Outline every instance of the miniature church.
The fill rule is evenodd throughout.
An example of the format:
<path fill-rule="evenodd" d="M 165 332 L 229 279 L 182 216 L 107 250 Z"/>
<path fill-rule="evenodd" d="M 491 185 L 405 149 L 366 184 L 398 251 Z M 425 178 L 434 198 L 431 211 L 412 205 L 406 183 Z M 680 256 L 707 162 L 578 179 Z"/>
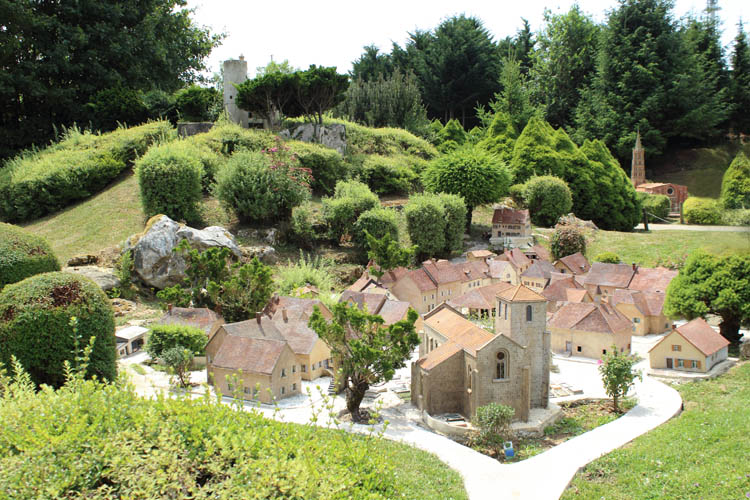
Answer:
<path fill-rule="evenodd" d="M 646 182 L 645 171 L 645 152 L 642 146 L 640 133 L 638 130 L 635 146 L 632 152 L 631 171 L 631 180 L 636 191 L 651 194 L 660 194 L 668 196 L 671 202 L 670 215 L 680 215 L 682 205 L 688 196 L 687 186 L 668 183 L 652 183 Z"/>

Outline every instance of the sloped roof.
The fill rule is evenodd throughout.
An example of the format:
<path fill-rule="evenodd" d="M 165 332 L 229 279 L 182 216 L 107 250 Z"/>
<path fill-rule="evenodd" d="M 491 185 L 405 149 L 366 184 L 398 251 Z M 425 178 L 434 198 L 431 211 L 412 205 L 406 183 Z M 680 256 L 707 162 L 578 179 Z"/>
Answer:
<path fill-rule="evenodd" d="M 315 306 L 327 310 L 324 304 L 318 299 L 312 299 L 282 296 L 282 297 L 277 296 L 272 299 L 268 310 L 270 318 L 277 319 L 282 318 L 282 310 L 286 310 L 288 320 L 308 320 L 312 314 Z"/>
<path fill-rule="evenodd" d="M 339 302 L 343 302 L 350 301 L 357 305 L 359 309 L 364 309 L 365 305 L 369 314 L 378 314 L 379 311 L 382 305 L 386 300 L 386 296 L 382 294 L 366 293 L 360 292 L 344 291 L 341 295 Z"/>
<path fill-rule="evenodd" d="M 461 346 L 454 342 L 448 342 L 439 346 L 439 347 L 417 361 L 418 365 L 422 368 L 429 371 L 462 350 Z"/>
<path fill-rule="evenodd" d="M 555 268 L 550 262 L 542 260 L 534 260 L 530 267 L 523 272 L 522 275 L 524 277 L 531 278 L 535 278 L 550 279 L 550 274 L 555 272 Z"/>
<path fill-rule="evenodd" d="M 380 283 L 387 288 L 389 288 L 397 281 L 409 273 L 408 269 L 404 267 L 399 267 L 385 273 L 380 279 Z"/>
<path fill-rule="evenodd" d="M 489 277 L 489 266 L 483 261 L 469 261 L 459 264 L 458 266 L 461 272 L 462 281 L 466 282 Z"/>
<path fill-rule="evenodd" d="M 720 333 L 715 330 L 702 318 L 697 318 L 675 329 L 681 336 L 705 355 L 708 356 L 726 347 L 730 343 Z M 669 335 L 666 335 L 660 342 L 650 349 L 650 351 L 666 340 Z"/>
<path fill-rule="evenodd" d="M 646 292 L 655 292 L 666 293 L 666 290 L 671 281 L 678 275 L 678 271 L 669 269 L 663 267 L 651 268 L 647 268 L 637 267 L 628 287 L 629 289 L 638 290 Z"/>
<path fill-rule="evenodd" d="M 374 278 L 371 278 L 367 272 L 364 272 L 356 281 L 346 288 L 347 291 L 361 292 L 365 290 L 370 284 L 375 282 Z"/>
<path fill-rule="evenodd" d="M 449 306 L 443 304 L 424 317 L 424 323 L 437 331 L 450 341 L 456 344 L 465 350 L 471 355 L 476 356 L 476 350 L 482 346 L 495 336 L 491 333 L 486 331 L 468 320 L 462 315 Z"/>
<path fill-rule="evenodd" d="M 319 339 L 318 335 L 308 326 L 307 321 L 288 321 L 279 320 L 273 321 L 283 337 L 288 343 L 290 347 L 295 354 L 309 354 Z"/>
<path fill-rule="evenodd" d="M 437 289 L 437 286 L 423 268 L 421 268 L 410 271 L 406 276 L 414 282 L 421 292 L 425 291 Z"/>
<path fill-rule="evenodd" d="M 594 262 L 585 278 L 584 283 L 589 285 L 606 286 L 611 286 L 621 288 L 627 288 L 633 276 L 634 271 L 631 265 L 625 264 L 615 264 L 598 262 Z"/>
<path fill-rule="evenodd" d="M 273 322 L 265 316 L 261 316 L 260 322 L 256 319 L 252 319 L 240 322 L 223 324 L 221 328 L 223 328 L 229 336 L 235 336 L 247 338 L 252 338 L 269 339 L 283 341 L 285 340 Z"/>
<path fill-rule="evenodd" d="M 450 305 L 456 308 L 460 308 L 464 307 L 472 309 L 492 309 L 495 305 L 495 297 L 500 292 L 513 287 L 509 282 L 500 282 L 493 284 L 475 288 L 460 296 L 449 301 Z"/>
<path fill-rule="evenodd" d="M 559 261 L 563 263 L 567 267 L 575 274 L 585 274 L 590 270 L 591 266 L 588 261 L 582 253 L 576 251 L 576 253 L 560 258 Z"/>
<path fill-rule="evenodd" d="M 614 333 L 625 329 L 629 329 L 631 325 L 630 321 L 626 318 L 614 308 L 605 303 L 596 304 L 592 303 L 566 303 L 556 311 L 548 322 L 548 326 L 560 328 L 600 333 Z"/>
<path fill-rule="evenodd" d="M 453 264 L 447 260 L 442 259 L 440 260 L 430 260 L 422 262 L 422 269 L 430 276 L 431 280 L 437 284 L 444 284 L 463 280 L 462 271 L 460 267 Z"/>
<path fill-rule="evenodd" d="M 560 302 L 568 300 L 567 290 L 580 290 L 584 288 L 576 282 L 570 275 L 563 275 L 565 278 L 556 279 L 551 281 L 547 288 L 541 294 L 549 301 L 553 301 Z"/>
<path fill-rule="evenodd" d="M 528 267 L 532 262 L 521 250 L 517 248 L 513 248 L 513 249 L 505 251 L 502 256 L 505 260 L 508 260 L 516 269 L 524 268 Z"/>
<path fill-rule="evenodd" d="M 537 255 L 538 259 L 543 260 L 550 261 L 552 260 L 551 253 L 544 247 L 535 243 L 526 253 L 534 253 Z"/>
<path fill-rule="evenodd" d="M 669 184 L 663 183 L 642 183 L 637 186 L 636 190 L 639 188 L 654 188 L 664 186 Z"/>
<path fill-rule="evenodd" d="M 483 249 L 485 250 L 475 250 L 467 252 L 467 256 L 478 259 L 484 259 L 490 257 L 497 255 L 496 254 L 489 250 Z"/>
<path fill-rule="evenodd" d="M 223 318 L 213 311 L 207 308 L 191 308 L 173 307 L 165 315 L 160 318 L 156 324 L 167 325 L 183 325 L 190 326 L 201 329 L 208 335 L 213 325 L 218 321 L 223 322 Z"/>
<path fill-rule="evenodd" d="M 525 286 L 520 284 L 510 288 L 508 288 L 498 293 L 497 297 L 507 301 L 529 302 L 548 301 L 545 297 Z"/>
<path fill-rule="evenodd" d="M 229 335 L 224 340 L 218 350 L 212 363 L 214 366 L 234 370 L 241 370 L 246 373 L 258 373 L 271 375 L 287 343 L 283 340 L 279 340 Z"/>
<path fill-rule="evenodd" d="M 577 302 L 575 303 L 583 302 L 586 296 L 589 295 L 587 290 L 583 289 L 577 289 L 569 288 L 565 290 L 566 294 L 566 300 L 569 302 Z"/>
<path fill-rule="evenodd" d="M 519 210 L 506 207 L 495 208 L 493 215 L 492 224 L 526 224 L 529 220 L 529 212 L 527 209 Z"/>
<path fill-rule="evenodd" d="M 488 262 L 488 272 L 491 278 L 496 279 L 509 279 L 516 273 L 512 266 L 511 263 L 506 260 L 499 260 L 493 259 Z"/>
<path fill-rule="evenodd" d="M 408 312 L 410 306 L 409 302 L 394 300 L 386 300 L 382 305 L 378 313 L 383 318 L 385 326 L 391 325 L 405 318 Z"/>
<path fill-rule="evenodd" d="M 633 304 L 644 316 L 658 316 L 662 314 L 663 305 L 665 298 L 665 294 L 657 292 L 643 292 L 639 290 L 617 289 L 610 300 L 612 306 L 623 303 Z"/>

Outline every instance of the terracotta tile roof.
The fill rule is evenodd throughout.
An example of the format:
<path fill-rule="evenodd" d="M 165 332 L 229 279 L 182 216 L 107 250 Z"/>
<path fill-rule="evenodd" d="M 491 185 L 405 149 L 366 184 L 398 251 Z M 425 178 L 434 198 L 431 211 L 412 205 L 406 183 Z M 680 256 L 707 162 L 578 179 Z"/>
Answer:
<path fill-rule="evenodd" d="M 461 272 L 463 282 L 464 282 L 487 278 L 489 277 L 489 266 L 483 261 L 469 261 L 458 264 L 458 266 Z"/>
<path fill-rule="evenodd" d="M 523 210 L 518 210 L 506 207 L 495 208 L 493 215 L 492 224 L 525 224 L 529 222 L 529 211 L 525 209 Z"/>
<path fill-rule="evenodd" d="M 536 254 L 539 259 L 548 261 L 552 261 L 552 257 L 550 252 L 544 247 L 540 245 L 533 245 L 530 250 L 532 252 Z"/>
<path fill-rule="evenodd" d="M 296 354 L 309 354 L 312 350 L 319 338 L 313 330 L 308 327 L 307 321 L 289 321 L 277 320 L 273 322 L 292 350 Z"/>
<path fill-rule="evenodd" d="M 585 256 L 579 252 L 574 253 L 576 254 L 569 255 L 558 260 L 561 262 L 569 269 L 575 274 L 579 275 L 587 273 L 590 270 L 591 266 Z"/>
<path fill-rule="evenodd" d="M 495 298 L 497 294 L 514 286 L 507 282 L 500 282 L 491 285 L 475 288 L 460 296 L 450 301 L 449 305 L 458 309 L 465 307 L 472 309 L 491 309 L 495 307 Z"/>
<path fill-rule="evenodd" d="M 272 298 L 267 310 L 268 316 L 274 319 L 282 319 L 282 310 L 286 310 L 287 319 L 292 320 L 308 320 L 316 306 L 327 311 L 324 304 L 318 299 L 313 299 L 290 297 L 283 296 L 283 297 L 276 296 Z"/>
<path fill-rule="evenodd" d="M 283 341 L 285 340 L 273 322 L 268 317 L 262 316 L 260 322 L 255 319 L 232 323 L 228 323 L 221 326 L 229 336 L 237 336 L 249 338 L 261 338 Z"/>
<path fill-rule="evenodd" d="M 644 292 L 637 290 L 617 289 L 610 300 L 611 304 L 615 306 L 620 303 L 625 303 L 632 304 L 645 316 L 658 316 L 662 314 L 663 305 L 665 298 L 665 294 L 657 292 Z"/>
<path fill-rule="evenodd" d="M 548 301 L 545 297 L 530 289 L 523 285 L 519 284 L 511 288 L 504 290 L 497 294 L 498 297 L 507 301 L 531 302 Z"/>
<path fill-rule="evenodd" d="M 421 292 L 432 290 L 436 290 L 437 286 L 423 268 L 421 268 L 414 270 L 410 271 L 406 276 L 414 282 Z"/>
<path fill-rule="evenodd" d="M 662 183 L 642 183 L 637 186 L 636 190 L 639 188 L 654 188 L 664 186 L 668 184 Z"/>
<path fill-rule="evenodd" d="M 521 276 L 531 278 L 540 278 L 549 280 L 551 273 L 555 272 L 555 268 L 550 262 L 541 260 L 534 260 L 530 267 L 523 272 Z"/>
<path fill-rule="evenodd" d="M 437 366 L 444 361 L 450 358 L 456 354 L 462 351 L 462 347 L 453 342 L 447 342 L 432 351 L 427 355 L 419 359 L 417 362 L 420 367 L 428 371 Z"/>
<path fill-rule="evenodd" d="M 551 283 L 559 280 L 564 280 L 573 279 L 574 275 L 568 274 L 570 273 L 551 272 L 550 275 L 550 281 Z M 578 283 L 577 280 L 576 283 Z"/>
<path fill-rule="evenodd" d="M 272 373 L 283 351 L 287 345 L 287 341 L 229 335 L 224 340 L 218 350 L 212 363 L 213 366 L 233 370 L 241 370 L 246 373 L 258 373 L 268 375 Z"/>
<path fill-rule="evenodd" d="M 488 265 L 489 267 L 489 273 L 490 277 L 494 279 L 509 280 L 515 275 L 515 271 L 510 263 L 506 260 L 493 260 L 495 259 L 489 261 Z"/>
<path fill-rule="evenodd" d="M 443 304 L 427 315 L 424 320 L 425 324 L 431 327 L 445 337 L 451 342 L 456 344 L 473 356 L 476 356 L 476 350 L 485 344 L 495 336 L 491 333 L 486 331 L 468 320 L 462 315 L 449 306 Z"/>
<path fill-rule="evenodd" d="M 489 250 L 475 250 L 467 252 L 467 256 L 472 258 L 479 259 L 483 259 L 491 257 L 496 255 L 496 254 Z"/>
<path fill-rule="evenodd" d="M 385 273 L 380 279 L 380 282 L 384 287 L 389 288 L 397 281 L 406 275 L 410 272 L 407 268 L 403 267 L 399 267 Z"/>
<path fill-rule="evenodd" d="M 348 291 L 361 292 L 366 289 L 369 284 L 375 281 L 373 278 L 371 278 L 367 272 L 364 272 L 355 282 L 345 289 Z"/>
<path fill-rule="evenodd" d="M 691 344 L 695 347 L 702 353 L 707 356 L 711 355 L 729 345 L 729 342 L 718 332 L 711 327 L 706 321 L 701 318 L 697 318 L 677 328 L 676 331 Z M 666 340 L 669 335 L 667 335 L 657 344 L 650 349 L 652 350 Z"/>
<path fill-rule="evenodd" d="M 223 318 L 213 311 L 207 308 L 190 308 L 172 307 L 170 311 L 159 319 L 156 324 L 167 325 L 183 325 L 192 326 L 201 329 L 208 335 L 213 325 L 218 321 L 223 322 Z"/>
<path fill-rule="evenodd" d="M 463 280 L 462 271 L 459 266 L 457 266 L 446 260 L 430 260 L 422 262 L 422 269 L 427 272 L 433 282 L 437 284 L 445 284 Z"/>
<path fill-rule="evenodd" d="M 382 294 L 364 293 L 358 292 L 344 291 L 341 295 L 339 302 L 344 302 L 349 301 L 357 305 L 359 309 L 364 309 L 365 305 L 369 314 L 378 314 L 383 304 L 386 300 L 386 296 Z"/>
<path fill-rule="evenodd" d="M 525 268 L 529 266 L 532 262 L 521 250 L 517 248 L 513 248 L 512 250 L 506 250 L 502 256 L 508 261 L 517 269 Z"/>
<path fill-rule="evenodd" d="M 562 275 L 564 278 L 555 279 L 551 281 L 547 288 L 541 294 L 549 301 L 561 302 L 568 301 L 568 290 L 580 290 L 584 288 L 576 282 L 570 275 Z"/>
<path fill-rule="evenodd" d="M 566 291 L 566 300 L 569 302 L 573 302 L 577 303 L 584 302 L 585 297 L 588 296 L 588 291 L 584 289 L 579 289 L 567 288 Z"/>
<path fill-rule="evenodd" d="M 633 276 L 634 272 L 632 266 L 628 264 L 615 264 L 598 262 L 594 262 L 585 278 L 584 283 L 588 285 L 605 286 L 611 286 L 619 288 L 627 288 Z"/>
<path fill-rule="evenodd" d="M 670 282 L 678 275 L 678 271 L 661 267 L 653 268 L 647 268 L 637 267 L 636 271 L 628 287 L 634 290 L 638 290 L 646 292 L 656 292 L 665 293 Z"/>
<path fill-rule="evenodd" d="M 598 304 L 590 303 L 566 303 L 556 311 L 548 322 L 548 326 L 558 328 L 600 333 L 606 333 L 610 334 L 631 328 L 631 322 L 614 308 L 605 303 Z"/>
<path fill-rule="evenodd" d="M 386 326 L 391 325 L 406 318 L 410 306 L 409 302 L 394 300 L 386 300 L 383 304 L 378 314 L 382 317 Z"/>

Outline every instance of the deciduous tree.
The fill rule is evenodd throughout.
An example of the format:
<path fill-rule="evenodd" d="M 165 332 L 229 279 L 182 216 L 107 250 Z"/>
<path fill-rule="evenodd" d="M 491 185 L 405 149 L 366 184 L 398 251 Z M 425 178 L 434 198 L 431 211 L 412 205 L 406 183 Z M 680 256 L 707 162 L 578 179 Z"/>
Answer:
<path fill-rule="evenodd" d="M 613 345 L 607 354 L 604 355 L 599 366 L 599 370 L 607 395 L 613 398 L 613 404 L 615 413 L 619 411 L 619 401 L 622 397 L 626 396 L 629 390 L 634 384 L 636 379 L 642 380 L 641 372 L 633 369 L 637 359 L 633 357 L 619 352 L 617 346 Z"/>

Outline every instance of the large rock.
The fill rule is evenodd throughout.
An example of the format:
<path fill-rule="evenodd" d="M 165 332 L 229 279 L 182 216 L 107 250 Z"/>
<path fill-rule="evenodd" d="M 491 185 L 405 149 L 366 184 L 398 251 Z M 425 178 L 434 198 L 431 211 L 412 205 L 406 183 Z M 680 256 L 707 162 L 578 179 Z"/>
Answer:
<path fill-rule="evenodd" d="M 241 257 L 242 253 L 233 236 L 226 229 L 216 226 L 208 227 L 202 230 L 195 229 L 178 223 L 166 216 L 161 215 L 153 217 L 147 224 L 147 230 L 139 239 L 131 238 L 128 245 L 132 251 L 134 270 L 135 274 L 147 285 L 156 288 L 161 289 L 178 284 L 183 281 L 186 276 L 186 262 L 182 255 L 174 251 L 175 247 L 183 240 L 187 240 L 193 248 L 201 251 L 213 247 L 228 247 L 237 258 Z"/>
<path fill-rule="evenodd" d="M 744 360 L 750 360 L 750 340 L 743 342 L 740 346 L 740 358 Z"/>
<path fill-rule="evenodd" d="M 345 154 L 347 145 L 346 140 L 346 127 L 342 124 L 331 124 L 320 126 L 310 123 L 304 123 L 298 125 L 292 129 L 282 131 L 280 135 L 283 137 L 306 142 L 318 143 L 326 147 L 337 150 L 341 155 Z"/>
<path fill-rule="evenodd" d="M 121 283 L 119 279 L 116 275 L 113 269 L 86 265 L 88 266 L 77 266 L 64 268 L 63 271 L 84 276 L 95 282 L 104 292 L 111 290 L 112 288 L 119 287 Z"/>

